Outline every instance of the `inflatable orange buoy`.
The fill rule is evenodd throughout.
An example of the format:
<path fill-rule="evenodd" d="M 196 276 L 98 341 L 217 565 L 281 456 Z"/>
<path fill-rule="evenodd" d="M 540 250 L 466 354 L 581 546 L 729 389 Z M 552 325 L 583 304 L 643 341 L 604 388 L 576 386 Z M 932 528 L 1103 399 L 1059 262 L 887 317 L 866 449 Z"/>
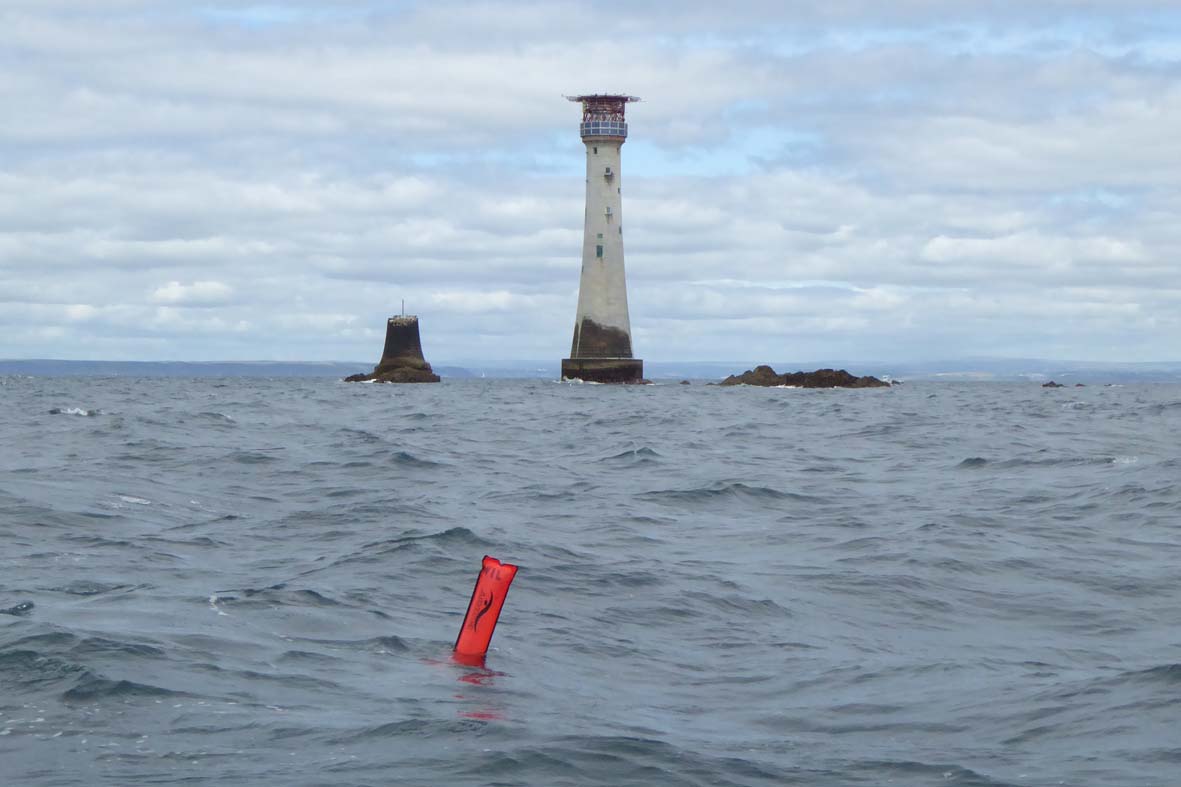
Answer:
<path fill-rule="evenodd" d="M 473 591 L 461 629 L 454 648 L 456 655 L 482 657 L 486 653 L 508 590 L 519 567 L 505 563 L 487 555 L 483 557 L 482 568 Z"/>

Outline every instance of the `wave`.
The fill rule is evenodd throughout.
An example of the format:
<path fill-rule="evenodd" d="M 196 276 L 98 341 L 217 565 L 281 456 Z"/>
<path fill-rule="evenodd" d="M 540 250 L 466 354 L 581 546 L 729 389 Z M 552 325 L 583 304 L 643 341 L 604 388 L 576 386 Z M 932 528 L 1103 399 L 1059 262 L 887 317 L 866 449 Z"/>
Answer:
<path fill-rule="evenodd" d="M 661 454 L 645 445 L 644 447 L 629 449 L 610 456 L 599 459 L 599 463 L 630 466 L 644 464 L 657 464 L 662 458 Z"/>
<path fill-rule="evenodd" d="M 998 780 L 976 771 L 959 765 L 943 763 L 930 763 L 906 760 L 870 760 L 850 762 L 842 771 L 849 777 L 860 779 L 859 771 L 869 780 L 865 783 L 880 784 L 895 782 L 914 784 L 945 784 L 957 787 L 1020 787 L 1024 783 Z"/>
<path fill-rule="evenodd" d="M 25 601 L 4 609 L 0 609 L 0 615 L 19 616 L 26 616 L 31 613 L 35 606 L 33 602 Z"/>
<path fill-rule="evenodd" d="M 91 410 L 73 407 L 65 408 L 59 408 L 55 407 L 48 411 L 49 414 L 60 415 L 67 415 L 88 417 L 92 417 L 105 414 L 102 410 L 98 409 Z"/>
<path fill-rule="evenodd" d="M 1138 463 L 1139 456 L 1118 455 L 1116 456 L 1060 456 L 1040 458 L 1014 458 L 998 460 L 975 456 L 964 459 L 956 467 L 967 469 L 984 467 L 988 466 L 1003 469 L 1026 468 L 1046 468 L 1097 465 L 1130 465 Z"/>
<path fill-rule="evenodd" d="M 279 449 L 264 450 L 256 449 L 252 450 L 248 449 L 241 449 L 230 452 L 225 459 L 235 463 L 248 465 L 265 464 L 272 464 L 280 461 L 279 457 L 274 455 Z"/>
<path fill-rule="evenodd" d="M 1049 467 L 1099 465 L 1117 465 L 1119 457 L 1111 456 L 1060 456 L 1041 459 L 1011 459 L 999 462 L 997 466 L 1003 468 Z"/>
<path fill-rule="evenodd" d="M 821 502 L 821 498 L 799 493 L 785 492 L 768 487 L 756 485 L 750 485 L 740 482 L 720 482 L 707 486 L 687 489 L 657 490 L 639 494 L 640 498 L 658 502 L 665 501 L 699 502 L 720 501 L 730 498 L 742 498 L 758 500 L 788 500 L 813 503 Z"/>
<path fill-rule="evenodd" d="M 6 686 L 6 692 L 19 695 L 28 692 L 42 693 L 51 688 L 58 692 L 57 696 L 66 703 L 94 702 L 106 699 L 124 699 L 136 697 L 188 696 L 187 693 L 125 679 L 108 678 L 79 661 L 77 657 L 112 655 L 125 659 L 145 656 L 156 657 L 162 654 L 157 648 L 97 638 L 81 638 L 65 632 L 48 632 L 23 638 L 0 650 L 0 682 Z"/>
<path fill-rule="evenodd" d="M 410 645 L 402 638 L 392 635 L 385 635 L 360 640 L 330 639 L 303 637 L 295 638 L 300 641 L 324 646 L 334 650 L 343 650 L 381 654 L 400 653 L 410 652 Z"/>
<path fill-rule="evenodd" d="M 210 604 L 220 611 L 220 608 L 247 607 L 295 606 L 300 607 L 346 607 L 351 605 L 309 588 L 288 589 L 288 583 L 282 582 L 268 586 L 255 588 L 250 587 L 217 591 L 210 596 Z"/>
<path fill-rule="evenodd" d="M 780 767 L 761 762 L 759 754 L 746 754 L 753 750 L 745 746 L 744 756 L 709 753 L 691 745 L 681 747 L 652 736 L 653 732 L 633 721 L 630 725 L 639 735 L 561 736 L 546 744 L 486 749 L 479 756 L 456 761 L 452 773 L 444 776 L 440 782 L 466 783 L 470 780 L 498 784 L 607 784 L 625 787 L 708 784 L 717 787 L 747 787 L 751 785 L 824 784 L 835 774 L 830 771 L 801 767 Z"/>
<path fill-rule="evenodd" d="M 26 641 L 16 643 L 12 648 L 0 650 L 0 679 L 5 687 L 6 699 L 14 694 L 18 695 L 26 691 L 40 691 L 46 685 L 52 686 L 70 682 L 86 671 L 85 667 L 77 663 L 69 662 L 41 649 L 25 649 L 29 645 L 36 645 L 40 643 Z"/>
<path fill-rule="evenodd" d="M 1121 673 L 1120 681 L 1130 681 L 1162 686 L 1181 686 L 1181 663 L 1168 663 L 1144 669 Z"/>
<path fill-rule="evenodd" d="M 1140 408 L 1144 413 L 1154 416 L 1166 415 L 1181 409 L 1181 401 L 1173 401 L 1171 402 L 1159 403 L 1146 406 Z"/>
<path fill-rule="evenodd" d="M 77 596 L 95 596 L 115 591 L 124 590 L 135 587 L 129 584 L 115 583 L 107 583 L 85 580 L 77 580 L 64 585 L 50 587 L 49 590 Z"/>
<path fill-rule="evenodd" d="M 363 546 L 363 551 L 371 554 L 375 553 L 379 554 L 407 546 L 422 544 L 433 544 L 443 546 L 470 545 L 488 546 L 492 543 L 485 540 L 468 528 L 461 526 L 456 526 L 439 532 L 418 534 L 412 531 L 404 535 L 380 541 L 368 543 Z"/>
<path fill-rule="evenodd" d="M 332 736 L 329 740 L 335 745 L 340 745 L 369 740 L 381 741 L 423 739 L 441 737 L 476 735 L 485 725 L 478 719 L 462 718 L 444 720 L 426 719 L 410 719 L 384 723 Z"/>
<path fill-rule="evenodd" d="M 419 457 L 409 452 L 402 450 L 394 453 L 390 456 L 390 460 L 393 464 L 402 466 L 420 468 L 432 468 L 446 466 L 442 463 Z"/>
<path fill-rule="evenodd" d="M 187 693 L 123 679 L 115 680 L 102 677 L 86 671 L 76 685 L 61 694 L 61 698 L 67 702 L 93 702 L 103 699 L 125 699 L 139 697 L 178 697 L 191 696 Z"/>
<path fill-rule="evenodd" d="M 754 598 L 734 593 L 726 594 L 693 592 L 685 594 L 686 599 L 695 602 L 694 607 L 698 609 L 712 607 L 730 620 L 738 616 L 745 621 L 752 617 L 791 618 L 793 612 L 770 598 Z"/>
<path fill-rule="evenodd" d="M 342 427 L 336 431 L 336 434 L 346 439 L 344 444 L 364 443 L 369 444 L 379 444 L 385 442 L 385 438 L 377 434 L 366 430 L 350 427 Z"/>

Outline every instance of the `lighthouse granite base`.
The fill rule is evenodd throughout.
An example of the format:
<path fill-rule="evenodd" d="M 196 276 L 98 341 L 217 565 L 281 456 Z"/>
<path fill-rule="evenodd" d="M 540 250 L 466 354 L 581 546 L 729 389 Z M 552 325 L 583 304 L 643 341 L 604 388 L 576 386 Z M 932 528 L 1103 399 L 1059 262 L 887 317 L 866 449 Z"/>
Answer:
<path fill-rule="evenodd" d="M 578 379 L 586 382 L 635 384 L 649 382 L 643 378 L 643 363 L 641 359 L 621 358 L 570 358 L 562 360 L 561 369 L 563 379 L 573 380 Z"/>

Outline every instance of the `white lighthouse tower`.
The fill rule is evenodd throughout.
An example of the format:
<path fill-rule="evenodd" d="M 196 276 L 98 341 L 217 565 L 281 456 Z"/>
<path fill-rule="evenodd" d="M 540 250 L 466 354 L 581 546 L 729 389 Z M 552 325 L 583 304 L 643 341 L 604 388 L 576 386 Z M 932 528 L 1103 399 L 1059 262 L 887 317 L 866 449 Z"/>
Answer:
<path fill-rule="evenodd" d="M 633 358 L 625 276 L 622 227 L 621 148 L 627 137 L 626 104 L 640 100 L 632 95 L 595 95 L 567 96 L 582 105 L 581 137 L 586 147 L 586 200 L 579 297 L 570 358 L 562 360 L 562 377 L 597 382 L 626 383 L 640 382 L 643 377 L 643 361 Z"/>

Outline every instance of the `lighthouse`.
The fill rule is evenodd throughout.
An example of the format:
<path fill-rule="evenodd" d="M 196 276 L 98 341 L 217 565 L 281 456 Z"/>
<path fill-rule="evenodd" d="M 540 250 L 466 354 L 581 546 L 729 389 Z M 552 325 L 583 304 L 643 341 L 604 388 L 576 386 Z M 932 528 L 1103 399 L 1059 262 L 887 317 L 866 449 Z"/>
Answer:
<path fill-rule="evenodd" d="M 581 137 L 586 147 L 586 196 L 579 296 L 570 357 L 561 361 L 562 378 L 607 383 L 638 383 L 643 379 L 643 361 L 633 357 L 625 277 L 622 215 L 621 148 L 627 137 L 626 104 L 640 99 L 628 95 L 597 94 L 565 97 L 582 105 Z"/>

